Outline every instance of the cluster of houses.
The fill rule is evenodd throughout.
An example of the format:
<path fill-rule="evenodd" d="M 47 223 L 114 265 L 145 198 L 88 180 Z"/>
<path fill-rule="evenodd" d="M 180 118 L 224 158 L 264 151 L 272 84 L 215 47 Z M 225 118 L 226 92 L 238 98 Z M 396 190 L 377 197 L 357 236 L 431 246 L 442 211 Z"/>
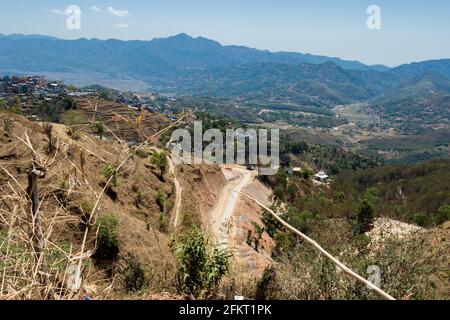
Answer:
<path fill-rule="evenodd" d="M 44 98 L 49 98 L 57 96 L 83 96 L 90 95 L 94 93 L 92 90 L 86 90 L 82 91 L 76 90 L 71 90 L 60 81 L 49 81 L 43 76 L 5 76 L 0 78 L 0 97 L 7 98 L 13 96 L 30 96 Z"/>
<path fill-rule="evenodd" d="M 319 184 L 327 184 L 331 182 L 331 178 L 322 170 L 313 175 L 313 181 Z M 301 167 L 289 167 L 285 169 L 287 174 L 291 176 L 295 175 L 300 176 L 303 174 L 303 168 Z M 281 167 L 276 167 L 277 170 Z"/>
<path fill-rule="evenodd" d="M 326 184 L 330 182 L 330 177 L 325 173 L 326 172 L 322 170 L 313 175 L 313 180 L 318 183 L 325 184 Z M 291 175 L 302 175 L 303 171 L 301 167 L 292 167 L 294 168 L 289 168 L 287 169 L 287 173 Z"/>
<path fill-rule="evenodd" d="M 48 82 L 45 77 L 41 76 L 14 76 L 10 77 L 6 76 L 1 78 L 0 79 L 0 95 L 4 97 L 12 96 L 17 95 L 33 95 L 35 96 L 55 94 L 61 94 L 65 92 L 67 93 L 67 89 L 62 83 L 58 82 Z"/>
<path fill-rule="evenodd" d="M 117 103 L 124 104 L 128 105 L 130 109 L 132 109 L 138 111 L 146 110 L 152 113 L 158 112 L 160 111 L 156 105 L 152 103 L 149 103 L 148 99 L 143 99 L 139 97 L 136 95 L 128 96 L 120 94 L 115 100 Z"/>

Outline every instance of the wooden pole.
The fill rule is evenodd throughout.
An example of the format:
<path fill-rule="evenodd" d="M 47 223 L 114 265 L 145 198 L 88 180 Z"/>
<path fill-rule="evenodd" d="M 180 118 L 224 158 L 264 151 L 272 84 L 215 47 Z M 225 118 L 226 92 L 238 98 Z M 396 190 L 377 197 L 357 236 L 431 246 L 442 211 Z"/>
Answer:
<path fill-rule="evenodd" d="M 44 253 L 45 245 L 45 239 L 42 230 L 41 219 L 39 209 L 39 195 L 38 180 L 45 177 L 45 171 L 36 169 L 34 162 L 32 169 L 28 175 L 28 186 L 27 191 L 30 201 L 30 205 L 32 232 L 31 236 L 32 244 L 37 265 L 37 269 L 40 275 L 40 281 L 45 287 L 49 283 L 48 268 Z"/>

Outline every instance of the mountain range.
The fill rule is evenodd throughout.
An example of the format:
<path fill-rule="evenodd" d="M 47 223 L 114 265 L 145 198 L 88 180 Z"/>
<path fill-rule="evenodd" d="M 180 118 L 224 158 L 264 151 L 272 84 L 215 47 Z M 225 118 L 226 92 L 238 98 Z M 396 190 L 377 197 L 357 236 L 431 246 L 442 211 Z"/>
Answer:
<path fill-rule="evenodd" d="M 86 39 L 64 40 L 52 37 L 36 35 L 0 35 L 0 72 L 35 73 L 55 72 L 69 74 L 99 74 L 106 78 L 141 80 L 147 84 L 150 90 L 170 93 L 194 95 L 261 97 L 271 100 L 290 100 L 304 104 L 338 104 L 356 100 L 379 99 L 400 93 L 404 95 L 429 94 L 449 94 L 450 60 L 435 60 L 402 65 L 393 69 L 382 65 L 371 66 L 355 61 L 348 61 L 337 58 L 290 52 L 273 52 L 254 49 L 242 46 L 225 46 L 215 41 L 201 37 L 195 38 L 185 34 L 180 34 L 169 38 L 159 38 L 148 41 L 133 41 Z"/>

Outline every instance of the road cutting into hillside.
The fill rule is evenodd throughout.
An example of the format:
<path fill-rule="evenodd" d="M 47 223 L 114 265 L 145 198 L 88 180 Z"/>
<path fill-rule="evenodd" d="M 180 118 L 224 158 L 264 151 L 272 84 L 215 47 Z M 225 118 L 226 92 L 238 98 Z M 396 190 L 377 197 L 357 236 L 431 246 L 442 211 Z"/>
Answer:
<path fill-rule="evenodd" d="M 239 166 L 224 166 L 222 169 L 227 180 L 227 183 L 222 190 L 219 198 L 216 204 L 210 212 L 210 231 L 220 246 L 224 247 L 228 247 L 228 241 L 229 229 L 232 216 L 237 202 L 243 189 L 255 180 L 257 173 L 253 171 L 249 171 Z"/>

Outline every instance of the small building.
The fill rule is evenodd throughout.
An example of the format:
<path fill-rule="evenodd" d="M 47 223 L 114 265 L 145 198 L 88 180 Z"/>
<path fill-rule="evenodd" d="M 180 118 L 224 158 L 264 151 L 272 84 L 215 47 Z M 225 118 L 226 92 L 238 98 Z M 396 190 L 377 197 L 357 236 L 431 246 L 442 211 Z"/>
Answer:
<path fill-rule="evenodd" d="M 293 167 L 292 170 L 294 175 L 301 175 L 302 171 L 302 168 L 300 167 Z"/>
<path fill-rule="evenodd" d="M 318 182 L 325 183 L 329 182 L 329 176 L 323 171 L 319 171 L 318 173 L 314 175 L 314 180 L 316 180 Z"/>

